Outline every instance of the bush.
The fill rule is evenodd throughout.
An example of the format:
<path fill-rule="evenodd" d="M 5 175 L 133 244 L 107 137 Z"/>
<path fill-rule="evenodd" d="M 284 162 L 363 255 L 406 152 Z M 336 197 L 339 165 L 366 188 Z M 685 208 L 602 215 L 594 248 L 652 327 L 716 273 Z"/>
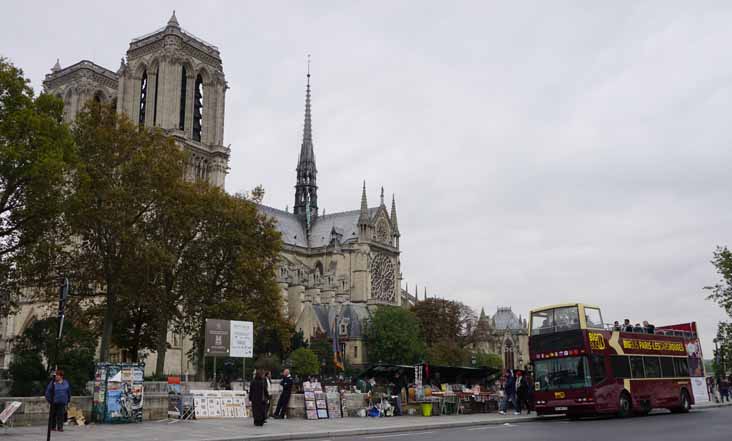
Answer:
<path fill-rule="evenodd" d="M 33 396 L 42 395 L 52 367 L 45 364 L 54 357 L 56 346 L 57 319 L 49 318 L 35 322 L 15 339 L 14 354 L 14 359 L 9 369 L 10 377 L 13 382 L 12 389 L 13 394 L 17 396 Z M 96 347 L 96 337 L 89 331 L 75 326 L 67 321 L 59 348 L 57 362 L 58 367 L 64 371 L 65 376 L 72 388 L 72 394 L 76 395 L 85 394 L 86 383 L 94 378 L 94 359 Z"/>
<path fill-rule="evenodd" d="M 320 365 L 317 357 L 315 353 L 309 349 L 303 348 L 299 348 L 292 353 L 290 358 L 293 374 L 301 378 L 304 378 L 309 376 L 318 375 L 320 371 Z"/>

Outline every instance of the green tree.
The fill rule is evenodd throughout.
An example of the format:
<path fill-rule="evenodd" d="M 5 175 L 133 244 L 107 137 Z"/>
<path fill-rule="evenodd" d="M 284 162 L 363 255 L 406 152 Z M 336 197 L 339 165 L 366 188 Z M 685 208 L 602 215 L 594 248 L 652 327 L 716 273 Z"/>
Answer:
<path fill-rule="evenodd" d="M 72 175 L 71 193 L 65 217 L 74 240 L 72 266 L 80 287 L 92 287 L 90 295 L 104 297 L 104 306 L 100 350 L 100 360 L 108 360 L 111 339 L 118 309 L 127 307 L 123 298 L 127 284 L 139 276 L 137 264 L 138 250 L 146 245 L 146 228 L 159 210 L 167 192 L 179 184 L 185 169 L 185 156 L 179 147 L 160 130 L 140 127 L 107 105 L 92 102 L 78 115 L 73 132 L 79 158 L 78 166 Z"/>
<path fill-rule="evenodd" d="M 419 324 L 413 312 L 400 307 L 382 306 L 377 309 L 372 318 L 371 323 L 367 326 L 366 341 L 369 358 L 373 363 L 380 362 L 394 364 L 410 364 L 418 362 L 424 357 L 425 347 Z"/>
<path fill-rule="evenodd" d="M 711 292 L 706 298 L 713 301 L 723 308 L 729 317 L 732 318 L 732 252 L 726 247 L 717 247 L 713 255 L 712 263 L 716 270 L 720 278 L 715 285 L 704 287 Z M 714 365 L 715 373 L 726 374 L 725 369 L 729 370 L 732 367 L 730 361 L 730 355 L 732 355 L 732 323 L 726 322 L 719 322 L 717 336 L 716 338 L 718 349 L 715 354 Z"/>
<path fill-rule="evenodd" d="M 193 336 L 193 358 L 203 376 L 205 318 L 244 320 L 254 321 L 255 341 L 261 337 L 276 335 L 280 340 L 279 346 L 289 351 L 290 334 L 286 331 L 290 326 L 282 313 L 283 300 L 276 282 L 275 269 L 281 244 L 280 237 L 271 220 L 259 212 L 255 204 L 243 195 L 231 196 L 219 189 L 211 188 L 205 195 L 207 209 L 203 215 L 202 227 L 190 251 L 193 257 L 188 260 L 189 266 L 182 270 L 182 282 L 192 291 L 181 302 L 181 319 L 176 326 L 182 332 Z"/>
<path fill-rule="evenodd" d="M 320 363 L 315 353 L 309 349 L 304 348 L 300 348 L 292 352 L 290 359 L 291 369 L 294 375 L 303 378 L 310 376 L 317 375 L 320 373 Z"/>
<path fill-rule="evenodd" d="M 503 361 L 500 355 L 490 352 L 476 351 L 471 357 L 471 365 L 472 363 L 472 357 L 474 357 L 476 362 L 475 365 L 477 367 L 487 367 L 497 369 L 503 368 Z"/>
<path fill-rule="evenodd" d="M 435 343 L 428 347 L 426 358 L 431 364 L 451 366 L 469 366 L 471 361 L 471 352 L 468 348 L 462 347 L 447 340 L 443 340 Z"/>
<path fill-rule="evenodd" d="M 459 302 L 437 298 L 429 298 L 414 305 L 412 309 L 420 325 L 427 346 L 432 346 L 439 342 L 447 342 L 464 348 L 473 342 L 473 335 L 478 322 L 476 315 L 470 307 Z"/>
<path fill-rule="evenodd" d="M 9 370 L 13 384 L 12 394 L 20 396 L 42 394 L 46 383 L 47 377 L 46 373 L 53 367 L 43 363 L 50 363 L 56 354 L 56 335 L 58 327 L 58 321 L 55 317 L 36 321 L 32 324 L 19 336 L 14 341 L 14 358 Z M 66 378 L 72 386 L 75 393 L 83 394 L 87 382 L 93 379 L 94 367 L 94 361 L 97 339 L 93 332 L 67 320 L 64 325 L 63 337 L 58 348 L 57 366 L 63 370 Z"/>
<path fill-rule="evenodd" d="M 15 304 L 16 297 L 21 287 L 48 283 L 35 280 L 35 272 L 24 270 L 25 261 L 41 251 L 35 248 L 43 237 L 58 226 L 63 203 L 69 167 L 74 157 L 73 140 L 66 126 L 62 123 L 63 103 L 58 98 L 43 94 L 36 97 L 22 71 L 4 58 L 0 57 L 0 317 L 9 314 Z"/>

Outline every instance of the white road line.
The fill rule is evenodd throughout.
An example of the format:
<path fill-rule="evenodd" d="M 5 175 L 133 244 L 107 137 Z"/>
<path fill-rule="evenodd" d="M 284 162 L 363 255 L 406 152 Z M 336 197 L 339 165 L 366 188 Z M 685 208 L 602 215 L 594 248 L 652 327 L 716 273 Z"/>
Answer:
<path fill-rule="evenodd" d="M 388 438 L 391 437 L 400 437 L 404 436 L 421 435 L 435 433 L 432 431 L 429 431 L 425 432 L 414 432 L 398 433 L 394 434 L 378 435 L 364 437 L 367 439 Z"/>

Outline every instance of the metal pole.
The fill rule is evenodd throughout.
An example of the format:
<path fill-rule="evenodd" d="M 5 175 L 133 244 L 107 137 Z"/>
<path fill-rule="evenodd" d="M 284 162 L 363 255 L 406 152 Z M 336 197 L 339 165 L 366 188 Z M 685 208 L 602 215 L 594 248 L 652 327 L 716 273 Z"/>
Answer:
<path fill-rule="evenodd" d="M 64 277 L 61 284 L 59 291 L 58 327 L 55 340 L 55 345 L 53 357 L 49 366 L 53 367 L 53 371 L 54 375 L 51 379 L 51 401 L 49 404 L 49 416 L 47 428 L 47 435 L 46 440 L 50 441 L 51 435 L 51 429 L 54 422 L 53 408 L 55 393 L 55 373 L 58 368 L 57 364 L 60 342 L 62 334 L 65 312 L 65 304 L 69 294 L 69 281 L 67 277 Z"/>
<path fill-rule="evenodd" d="M 218 390 L 218 385 L 216 377 L 216 362 L 217 358 L 218 357 L 214 356 L 213 367 L 213 374 L 214 390 Z"/>
<path fill-rule="evenodd" d="M 244 356 L 242 359 L 243 363 L 243 367 L 242 386 L 242 391 L 246 390 L 245 389 L 246 373 L 246 359 Z"/>

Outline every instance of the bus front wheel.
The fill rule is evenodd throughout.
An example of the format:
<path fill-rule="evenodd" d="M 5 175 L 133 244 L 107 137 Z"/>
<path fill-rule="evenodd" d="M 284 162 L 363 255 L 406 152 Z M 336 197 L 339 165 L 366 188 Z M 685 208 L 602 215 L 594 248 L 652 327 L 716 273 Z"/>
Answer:
<path fill-rule="evenodd" d="M 631 409 L 631 397 L 626 391 L 622 391 L 620 395 L 618 407 L 618 417 L 624 418 L 630 415 Z"/>

